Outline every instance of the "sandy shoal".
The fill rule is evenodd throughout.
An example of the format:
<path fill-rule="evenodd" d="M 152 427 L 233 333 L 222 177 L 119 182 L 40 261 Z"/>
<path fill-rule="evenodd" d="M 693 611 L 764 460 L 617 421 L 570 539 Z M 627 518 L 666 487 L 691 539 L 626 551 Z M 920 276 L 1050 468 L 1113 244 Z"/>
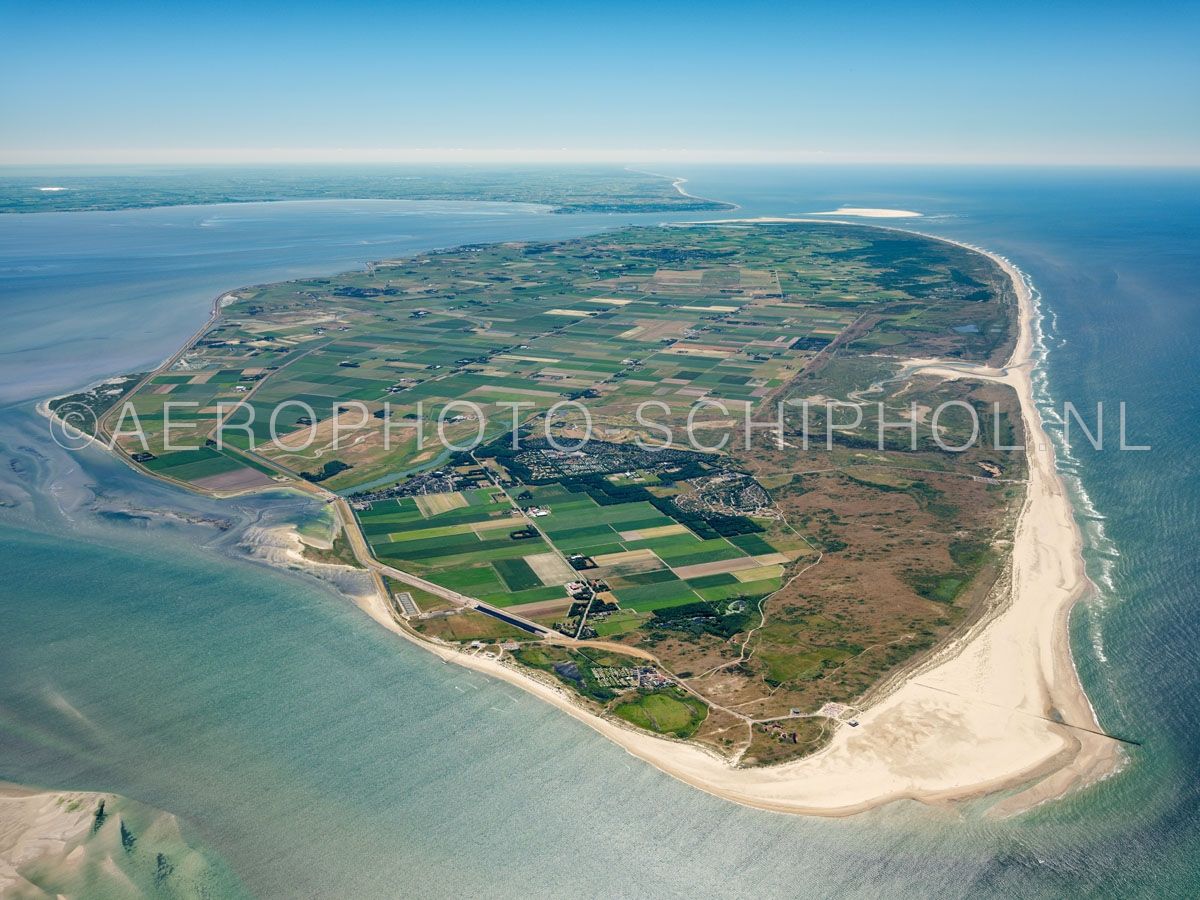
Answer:
<path fill-rule="evenodd" d="M 861 218 L 917 218 L 922 217 L 923 213 L 907 210 L 880 208 L 846 207 L 841 207 L 836 210 L 824 211 L 809 213 L 809 215 L 826 216 L 846 215 Z"/>
<path fill-rule="evenodd" d="M 85 834 L 93 823 L 96 801 L 105 795 L 82 792 L 41 792 L 0 783 L 0 896 L 27 884 L 17 871 L 25 864 L 60 852 L 70 842 Z"/>

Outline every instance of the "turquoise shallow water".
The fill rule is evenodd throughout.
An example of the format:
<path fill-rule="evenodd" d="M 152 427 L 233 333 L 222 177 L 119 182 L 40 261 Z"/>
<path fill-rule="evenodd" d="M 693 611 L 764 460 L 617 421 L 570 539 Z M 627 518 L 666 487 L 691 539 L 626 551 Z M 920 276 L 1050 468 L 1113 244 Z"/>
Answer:
<path fill-rule="evenodd" d="M 1073 636 L 1082 672 L 1106 726 L 1144 740 L 1124 774 L 1009 822 L 986 819 L 981 806 L 935 811 L 907 803 L 848 820 L 808 820 L 747 810 L 707 797 L 640 764 L 577 723 L 510 688 L 446 665 L 377 628 L 326 586 L 246 560 L 238 548 L 244 527 L 301 513 L 293 499 L 209 502 L 144 480 L 99 453 L 67 454 L 54 446 L 26 400 L 161 359 L 203 320 L 213 294 L 242 283 L 345 268 L 369 259 L 472 240 L 567 236 L 627 219 L 562 217 L 527 209 L 367 204 L 313 204 L 0 217 L 0 309 L 14 325 L 0 334 L 4 410 L 0 410 L 0 554 L 5 645 L 0 657 L 0 778 L 33 784 L 114 791 L 180 815 L 190 836 L 222 855 L 252 893 L 262 896 L 449 896 L 482 889 L 499 895 L 724 896 L 1190 895 L 1197 889 L 1197 701 L 1194 532 L 1199 499 L 1191 443 L 1197 436 L 1197 227 L 1200 198 L 1196 176 L 855 170 L 698 170 L 687 173 L 696 192 L 742 203 L 746 213 L 785 215 L 846 205 L 908 207 L 938 214 L 918 226 L 1005 252 L 1030 273 L 1044 294 L 1049 352 L 1047 399 L 1128 401 L 1132 436 L 1155 447 L 1148 454 L 1077 452 L 1076 470 L 1097 517 L 1085 517 L 1090 568 L 1102 593 L 1074 616 Z M 226 528 L 136 512 L 167 509 Z"/>

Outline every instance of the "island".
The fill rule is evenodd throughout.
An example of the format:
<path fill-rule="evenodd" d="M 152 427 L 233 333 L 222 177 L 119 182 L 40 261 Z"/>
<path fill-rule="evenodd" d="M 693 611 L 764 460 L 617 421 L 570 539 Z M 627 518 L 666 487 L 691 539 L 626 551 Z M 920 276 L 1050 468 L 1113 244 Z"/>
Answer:
<path fill-rule="evenodd" d="M 313 564 L 360 567 L 376 587 L 363 606 L 380 623 L 448 660 L 505 679 L 557 705 L 670 775 L 735 802 L 788 812 L 841 815 L 906 797 L 933 802 L 1007 791 L 996 811 L 1017 811 L 1112 770 L 1120 742 L 1099 728 L 1071 661 L 1066 615 L 1086 588 L 1074 519 L 1030 388 L 1037 311 L 1025 280 L 1007 261 L 981 250 L 910 232 L 838 221 L 775 219 L 624 228 L 573 241 L 474 245 L 373 264 L 361 272 L 236 289 L 217 298 L 211 320 L 163 366 L 48 403 L 59 423 L 90 434 L 148 475 L 221 497 L 252 491 L 301 491 L 325 504 L 327 533 L 297 543 Z"/>
<path fill-rule="evenodd" d="M 452 164 L 441 168 L 393 166 L 326 166 L 302 167 L 197 167 L 155 172 L 67 172 L 49 176 L 11 172 L 0 174 L 0 215 L 63 211 L 138 209 L 169 206 L 310 200 L 367 200 L 470 201 L 539 204 L 558 214 L 680 212 L 734 209 L 733 204 L 696 196 L 685 190 L 686 180 L 622 167 L 473 166 Z"/>

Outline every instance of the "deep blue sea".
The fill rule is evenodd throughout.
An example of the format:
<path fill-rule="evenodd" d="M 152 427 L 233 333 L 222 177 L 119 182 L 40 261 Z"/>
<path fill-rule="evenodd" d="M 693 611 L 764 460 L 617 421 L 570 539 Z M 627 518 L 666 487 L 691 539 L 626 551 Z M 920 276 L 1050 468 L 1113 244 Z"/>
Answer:
<path fill-rule="evenodd" d="M 1105 727 L 1140 740 L 1120 775 L 1013 819 L 989 819 L 985 802 L 947 810 L 904 803 L 845 820 L 805 819 L 749 810 L 706 796 L 643 765 L 577 722 L 509 687 L 448 665 L 375 626 L 327 585 L 245 559 L 238 546 L 244 527 L 304 513 L 288 498 L 209 501 L 144 479 L 98 451 L 67 453 L 52 443 L 32 401 L 161 361 L 206 319 L 214 295 L 242 284 L 355 268 L 370 260 L 473 241 L 565 237 L 663 216 L 557 216 L 534 207 L 476 204 L 330 201 L 0 217 L 0 622 L 0 779 L 48 787 L 112 791 L 179 815 L 188 837 L 223 857 L 250 893 L 261 897 L 532 896 L 684 897 L 1195 896 L 1200 892 L 1200 588 L 1200 483 L 1195 446 L 1200 434 L 1200 176 L 1193 172 L 941 169 L 689 167 L 689 191 L 741 204 L 739 215 L 796 215 L 843 205 L 919 209 L 927 218 L 886 223 L 969 241 L 1007 255 L 1030 275 L 1041 293 L 1046 347 L 1042 400 L 1092 411 L 1103 400 L 1109 428 L 1103 452 L 1076 442 L 1062 464 L 1073 485 L 1097 596 L 1076 608 L 1071 633 L 1081 674 Z M 1116 404 L 1126 402 L 1129 440 L 1152 451 L 1117 451 Z"/>

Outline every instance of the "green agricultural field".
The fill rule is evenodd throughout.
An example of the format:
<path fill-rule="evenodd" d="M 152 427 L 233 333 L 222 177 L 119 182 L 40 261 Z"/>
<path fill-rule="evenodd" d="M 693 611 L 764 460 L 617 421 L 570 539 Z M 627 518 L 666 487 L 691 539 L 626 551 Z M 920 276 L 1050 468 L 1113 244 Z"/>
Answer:
<path fill-rule="evenodd" d="M 498 560 L 493 563 L 493 567 L 499 574 L 508 589 L 515 593 L 531 588 L 542 586 L 542 582 L 529 565 L 523 558 Z M 562 592 L 557 593 L 550 596 L 556 596 Z"/>
<path fill-rule="evenodd" d="M 615 715 L 639 727 L 655 733 L 670 735 L 680 738 L 687 738 L 694 734 L 706 717 L 708 710 L 703 702 L 679 690 L 673 689 L 642 694 L 636 698 L 616 705 L 613 710 Z"/>
<path fill-rule="evenodd" d="M 992 358 L 1005 341 L 1008 316 L 998 281 L 976 256 L 943 244 L 843 226 L 812 224 L 755 228 L 628 229 L 600 237 L 553 244 L 503 245 L 433 253 L 333 279 L 312 279 L 237 291 L 217 323 L 187 352 L 186 371 L 161 371 L 131 398 L 152 453 L 162 449 L 164 404 L 173 402 L 172 420 L 192 425 L 186 436 L 213 436 L 223 409 L 221 438 L 290 473 L 305 473 L 332 489 L 345 490 L 421 464 L 423 456 L 410 418 L 420 409 L 427 438 L 436 434 L 438 416 L 462 400 L 479 404 L 485 419 L 450 416 L 440 424 L 447 439 L 496 438 L 511 426 L 511 412 L 496 406 L 498 401 L 524 401 L 526 419 L 562 400 L 593 392 L 589 406 L 598 420 L 629 424 L 633 405 L 646 398 L 665 404 L 677 422 L 697 397 L 725 403 L 734 415 L 789 383 L 849 324 L 868 312 L 875 326 L 856 341 L 891 343 L 900 334 L 913 354 L 951 351 L 965 358 Z M 837 292 L 812 289 L 814 271 Z M 329 452 L 335 432 L 354 436 Z M 954 279 L 939 283 L 937 274 L 953 268 Z M 905 257 L 924 255 L 921 266 Z"/>
<path fill-rule="evenodd" d="M 623 611 L 593 621 L 593 626 L 600 638 L 609 637 L 625 633 L 636 629 L 646 621 L 647 617 L 634 611 Z"/>

